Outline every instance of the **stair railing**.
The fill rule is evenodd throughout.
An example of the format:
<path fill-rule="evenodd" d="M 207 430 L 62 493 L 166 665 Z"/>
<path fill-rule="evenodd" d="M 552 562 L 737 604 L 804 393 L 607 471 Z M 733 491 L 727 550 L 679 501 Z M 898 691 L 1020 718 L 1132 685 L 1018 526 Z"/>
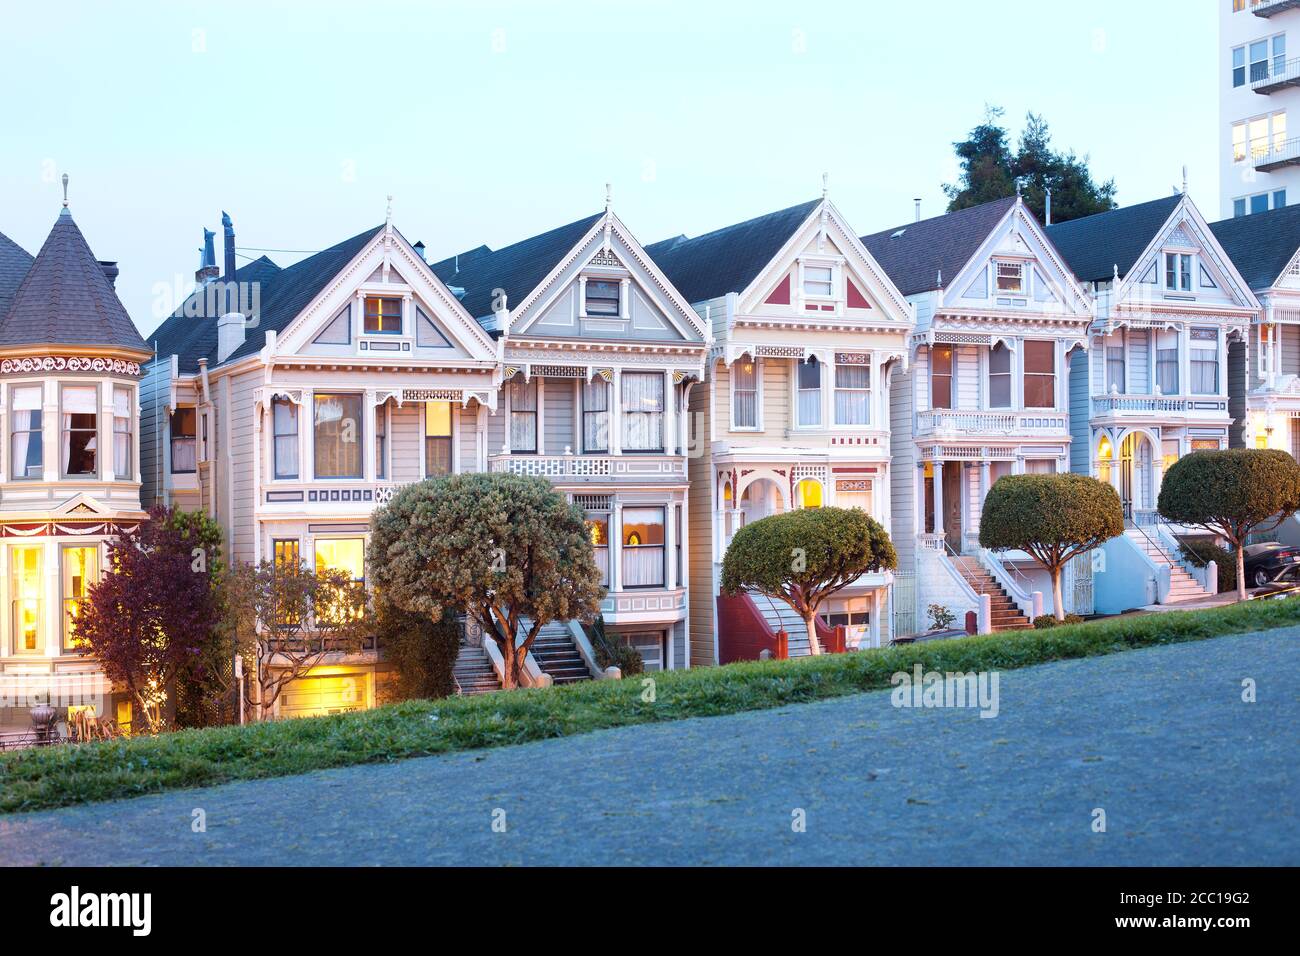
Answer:
<path fill-rule="evenodd" d="M 984 548 L 978 554 L 981 565 L 1019 608 L 1026 618 L 1033 618 L 1033 601 L 1029 592 L 1016 579 L 1016 575 L 1028 585 L 1032 583 L 1019 570 L 1004 564 L 990 549 Z"/>

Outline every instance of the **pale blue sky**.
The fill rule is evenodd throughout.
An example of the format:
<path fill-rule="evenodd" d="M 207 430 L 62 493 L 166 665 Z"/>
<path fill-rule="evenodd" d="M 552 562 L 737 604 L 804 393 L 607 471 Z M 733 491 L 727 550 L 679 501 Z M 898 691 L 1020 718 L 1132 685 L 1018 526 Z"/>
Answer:
<path fill-rule="evenodd" d="M 1099 178 L 1116 177 L 1122 205 L 1167 195 L 1189 165 L 1192 196 L 1212 220 L 1217 207 L 1216 11 L 1211 0 L 1098 0 L 1074 2 L 721 2 L 317 2 L 0 3 L 5 6 L 0 36 L 0 229 L 35 254 L 58 213 L 60 174 L 71 174 L 71 209 L 99 257 L 121 260 L 120 294 L 143 333 L 157 326 L 155 284 L 192 280 L 203 225 L 220 231 L 220 211 L 231 211 L 241 246 L 316 251 L 384 220 L 385 195 L 393 193 L 395 225 L 439 258 L 482 242 L 497 247 L 597 211 L 611 180 L 616 210 L 644 244 L 678 233 L 695 234 L 814 197 L 828 171 L 832 198 L 861 234 L 911 220 L 915 195 L 928 216 L 943 211 L 941 185 L 957 176 L 951 145 L 982 117 L 985 103 L 1001 104 L 1015 135 L 1030 108 L 1047 116 L 1057 145 L 1089 154 Z M 301 257 L 271 253 L 282 265 Z"/>

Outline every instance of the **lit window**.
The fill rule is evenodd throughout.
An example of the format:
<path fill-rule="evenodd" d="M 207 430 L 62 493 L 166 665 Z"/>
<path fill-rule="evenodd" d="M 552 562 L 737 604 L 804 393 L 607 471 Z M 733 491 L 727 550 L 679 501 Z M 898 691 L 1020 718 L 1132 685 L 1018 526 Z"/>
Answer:
<path fill-rule="evenodd" d="M 664 450 L 663 423 L 665 404 L 665 376 L 661 373 L 624 372 L 621 377 L 622 397 L 621 415 L 622 419 L 622 450 L 626 452 L 658 452 Z"/>
<path fill-rule="evenodd" d="M 453 439 L 452 406 L 450 402 L 425 402 L 425 476 L 430 477 L 450 474 L 452 470 L 452 443 Z"/>
<path fill-rule="evenodd" d="M 134 476 L 134 462 L 132 450 L 132 433 L 131 388 L 115 385 L 113 393 L 113 446 L 114 476 L 119 480 L 131 480 Z"/>
<path fill-rule="evenodd" d="M 273 543 L 273 557 L 275 567 L 298 567 L 301 563 L 299 539 L 275 539 Z"/>
<path fill-rule="evenodd" d="M 193 474 L 196 470 L 196 410 L 192 407 L 179 407 L 172 412 L 169 420 L 171 455 L 171 470 L 173 474 Z"/>
<path fill-rule="evenodd" d="M 622 513 L 622 582 L 623 588 L 652 587 L 663 587 L 665 571 L 665 512 L 663 507 L 655 508 L 623 508 Z"/>
<path fill-rule="evenodd" d="M 937 345 L 930 348 L 931 369 L 931 407 L 937 409 L 952 409 L 954 357 L 953 347 L 949 345 Z"/>
<path fill-rule="evenodd" d="M 14 387 L 11 391 L 11 450 L 10 461 L 14 479 L 40 479 L 43 475 L 42 385 Z"/>
<path fill-rule="evenodd" d="M 94 386 L 69 386 L 62 389 L 62 473 L 66 476 L 94 476 L 97 472 L 98 429 L 97 405 L 98 401 L 98 389 Z M 194 410 L 189 409 L 192 426 Z"/>
<path fill-rule="evenodd" d="M 1025 373 L 1024 378 L 1024 404 L 1026 408 L 1054 408 L 1056 403 L 1055 388 L 1055 343 L 1050 341 L 1025 341 L 1024 346 Z"/>
<path fill-rule="evenodd" d="M 63 647 L 69 651 L 87 647 L 86 641 L 75 639 L 74 626 L 88 597 L 90 587 L 99 581 L 99 551 L 96 546 L 85 547 L 69 547 L 62 549 L 63 567 L 62 592 L 64 608 Z"/>
<path fill-rule="evenodd" d="M 809 357 L 797 365 L 798 421 L 799 426 L 817 426 L 821 424 L 821 366 L 816 357 Z"/>
<path fill-rule="evenodd" d="M 586 314 L 596 316 L 620 316 L 620 286 L 618 282 L 598 280 L 588 280 L 585 285 Z"/>
<path fill-rule="evenodd" d="M 598 377 L 583 384 L 582 389 L 583 443 L 582 448 L 584 452 L 606 452 L 609 448 L 609 403 L 610 383 Z"/>
<path fill-rule="evenodd" d="M 589 513 L 586 517 L 586 525 L 593 548 L 595 562 L 601 573 L 601 584 L 605 586 L 609 585 L 609 515 L 605 513 Z"/>
<path fill-rule="evenodd" d="M 741 359 L 732 366 L 733 404 L 732 429 L 750 429 L 757 428 L 757 366 L 753 359 Z"/>
<path fill-rule="evenodd" d="M 1247 149 L 1247 125 L 1244 121 L 1240 123 L 1234 123 L 1232 127 L 1232 140 L 1233 162 L 1241 162 L 1245 160 Z"/>
<path fill-rule="evenodd" d="M 368 334 L 400 334 L 402 330 L 402 299 L 395 297 L 383 297 L 374 296 L 365 298 L 364 332 Z"/>
<path fill-rule="evenodd" d="M 815 266 L 805 265 L 803 269 L 804 285 L 804 291 L 807 296 L 829 298 L 833 296 L 833 268 L 829 266 Z"/>
<path fill-rule="evenodd" d="M 278 397 L 272 400 L 274 477 L 278 479 L 297 479 L 299 475 L 298 416 L 298 407 L 286 398 Z"/>
<path fill-rule="evenodd" d="M 353 582 L 362 583 L 365 579 L 365 540 L 361 538 L 327 538 L 315 540 L 315 567 L 318 574 L 328 571 L 346 573 Z"/>
<path fill-rule="evenodd" d="M 1017 262 L 997 262 L 996 267 L 996 287 L 998 292 L 1013 294 L 1025 294 L 1025 268 L 1023 263 Z"/>
<path fill-rule="evenodd" d="M 822 507 L 822 486 L 818 481 L 811 479 L 805 479 L 799 482 L 796 491 L 796 497 L 800 508 L 813 509 Z"/>
<path fill-rule="evenodd" d="M 44 650 L 41 625 L 43 584 L 42 563 L 44 549 L 41 545 L 12 547 L 10 553 L 11 583 L 10 592 L 12 612 L 13 650 L 15 654 L 40 654 Z"/>
<path fill-rule="evenodd" d="M 1011 408 L 1011 353 L 1005 343 L 999 342 L 991 348 L 989 355 L 989 408 Z"/>
<path fill-rule="evenodd" d="M 537 444 L 537 389 L 536 380 L 524 381 L 521 377 L 517 377 L 509 384 L 510 418 L 510 449 L 514 452 L 536 453 L 538 449 Z"/>
<path fill-rule="evenodd" d="M 336 394 L 316 393 L 314 397 L 315 408 L 314 423 L 314 473 L 316 478 L 359 478 L 363 477 L 362 454 L 363 442 L 362 411 L 363 397 L 358 394 Z"/>

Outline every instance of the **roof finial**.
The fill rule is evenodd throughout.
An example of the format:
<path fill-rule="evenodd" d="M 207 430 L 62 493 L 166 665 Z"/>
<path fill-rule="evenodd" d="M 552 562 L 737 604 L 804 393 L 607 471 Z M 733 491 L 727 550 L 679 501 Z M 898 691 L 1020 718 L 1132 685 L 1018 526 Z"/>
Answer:
<path fill-rule="evenodd" d="M 393 195 L 388 193 L 387 197 L 386 220 L 386 228 L 391 228 L 392 220 L 392 205 Z"/>
<path fill-rule="evenodd" d="M 1015 183 L 1016 189 L 1016 194 L 1018 199 L 1022 197 L 1022 183 L 1020 179 L 1016 179 Z"/>
<path fill-rule="evenodd" d="M 64 196 L 63 197 L 63 208 L 67 208 L 69 204 L 68 199 L 68 187 L 69 177 L 67 173 L 62 174 L 62 183 Z"/>
<path fill-rule="evenodd" d="M 1182 168 L 1183 179 L 1182 190 L 1183 195 L 1186 195 L 1188 191 L 1188 168 L 1185 163 Z"/>
<path fill-rule="evenodd" d="M 1113 265 L 1113 282 L 1117 287 L 1120 281 L 1120 276 L 1117 263 Z"/>
<path fill-rule="evenodd" d="M 605 212 L 609 213 L 612 207 L 612 184 L 608 182 L 605 185 Z"/>
<path fill-rule="evenodd" d="M 822 178 L 822 197 L 823 201 L 827 199 L 828 195 L 828 173 L 823 171 Z"/>

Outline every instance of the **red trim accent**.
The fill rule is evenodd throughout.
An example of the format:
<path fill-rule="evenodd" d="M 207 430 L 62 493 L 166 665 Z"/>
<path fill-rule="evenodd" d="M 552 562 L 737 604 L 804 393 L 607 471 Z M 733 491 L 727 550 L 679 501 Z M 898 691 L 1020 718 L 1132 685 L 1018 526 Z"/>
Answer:
<path fill-rule="evenodd" d="M 788 273 L 765 301 L 765 304 L 778 305 L 789 305 L 791 302 L 791 278 Z"/>
<path fill-rule="evenodd" d="M 872 308 L 871 304 L 850 278 L 847 283 L 847 303 L 849 308 L 870 310 Z"/>
<path fill-rule="evenodd" d="M 734 596 L 717 595 L 719 652 L 719 664 L 726 664 L 742 661 L 758 660 L 762 651 L 768 650 L 775 659 L 782 653 L 788 656 L 788 649 L 782 647 L 777 634 L 773 634 L 750 595 L 743 592 Z"/>

